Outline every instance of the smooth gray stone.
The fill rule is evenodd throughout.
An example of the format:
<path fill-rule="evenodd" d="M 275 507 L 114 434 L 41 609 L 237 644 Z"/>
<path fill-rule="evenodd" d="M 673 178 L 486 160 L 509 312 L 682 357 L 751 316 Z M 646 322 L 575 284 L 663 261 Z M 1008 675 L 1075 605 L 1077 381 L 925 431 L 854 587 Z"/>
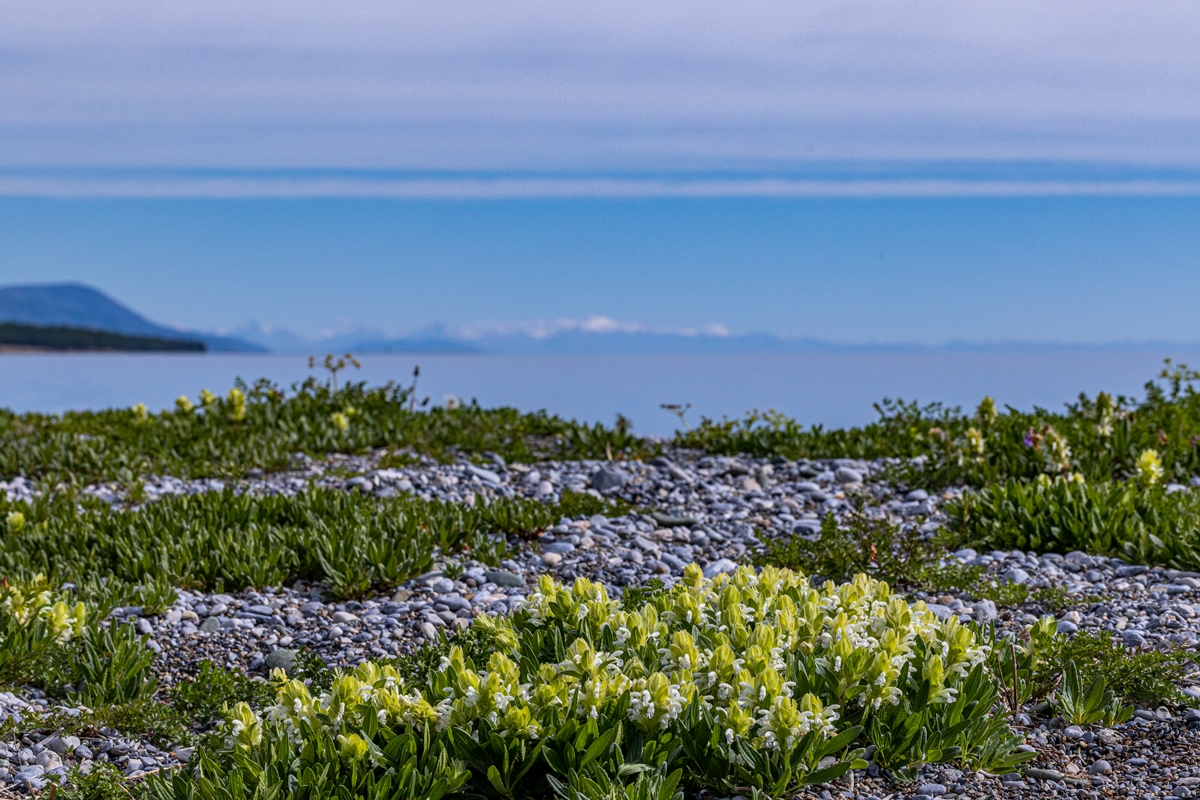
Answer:
<path fill-rule="evenodd" d="M 1065 777 L 1064 774 L 1055 770 L 1032 767 L 1026 770 L 1027 777 L 1048 781 L 1060 781 Z"/>
<path fill-rule="evenodd" d="M 1012 567 L 1005 571 L 1004 576 L 1009 582 L 1016 584 L 1022 584 L 1027 583 L 1030 579 L 1029 573 L 1018 567 Z"/>
<path fill-rule="evenodd" d="M 678 517 L 664 514 L 657 512 L 653 512 L 649 515 L 656 523 L 664 527 L 690 527 L 699 524 L 700 520 L 690 517 Z"/>
<path fill-rule="evenodd" d="M 501 477 L 495 472 L 472 465 L 467 465 L 466 470 L 471 474 L 486 482 L 496 484 L 500 484 L 502 481 Z"/>
<path fill-rule="evenodd" d="M 834 478 L 839 484 L 846 485 L 856 483 L 861 483 L 864 477 L 857 471 L 848 467 L 839 467 L 834 474 Z"/>
<path fill-rule="evenodd" d="M 494 583 L 498 586 L 521 587 L 525 585 L 524 579 L 520 576 L 513 573 L 501 570 L 488 570 L 484 572 L 484 578 L 488 581 Z"/>
<path fill-rule="evenodd" d="M 954 613 L 949 607 L 941 604 L 933 603 L 926 603 L 926 608 L 940 620 L 946 620 Z"/>
<path fill-rule="evenodd" d="M 562 554 L 570 553 L 576 549 L 574 545 L 569 542 L 554 542 L 547 545 L 543 548 L 543 552 Z"/>
<path fill-rule="evenodd" d="M 1141 632 L 1130 630 L 1126 630 L 1121 633 L 1122 644 L 1127 647 L 1136 648 L 1140 648 L 1145 642 L 1145 636 Z"/>
<path fill-rule="evenodd" d="M 710 564 L 704 568 L 703 573 L 706 578 L 712 578 L 719 574 L 726 573 L 731 573 L 735 571 L 738 565 L 728 558 L 720 558 Z"/>
<path fill-rule="evenodd" d="M 282 669 L 290 676 L 294 673 L 298 652 L 295 650 L 283 648 L 279 648 L 267 654 L 264 660 L 265 667 L 269 670 L 278 669 Z"/>
<path fill-rule="evenodd" d="M 688 562 L 670 553 L 664 553 L 659 556 L 659 560 L 666 564 L 675 572 L 682 572 Z"/>
<path fill-rule="evenodd" d="M 199 631 L 206 633 L 213 633 L 221 628 L 221 622 L 219 618 L 210 616 L 199 626 Z"/>
<path fill-rule="evenodd" d="M 619 470 L 612 468 L 602 468 L 591 475 L 589 482 L 590 487 L 603 494 L 609 491 L 614 491 L 625 486 L 628 480 L 625 474 Z"/>

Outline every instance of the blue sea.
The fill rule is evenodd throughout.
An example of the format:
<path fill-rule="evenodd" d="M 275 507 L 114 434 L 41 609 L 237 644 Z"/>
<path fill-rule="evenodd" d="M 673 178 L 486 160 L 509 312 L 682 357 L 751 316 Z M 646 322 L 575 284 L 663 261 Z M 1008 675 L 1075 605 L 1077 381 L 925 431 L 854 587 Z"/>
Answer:
<path fill-rule="evenodd" d="M 669 436 L 680 422 L 660 404 L 691 404 L 685 419 L 692 425 L 702 417 L 739 416 L 751 409 L 775 409 L 806 423 L 837 427 L 866 423 L 876 417 L 872 404 L 885 397 L 937 401 L 972 409 L 985 394 L 1022 410 L 1036 405 L 1057 410 L 1083 392 L 1106 391 L 1141 397 L 1144 383 L 1158 375 L 1165 357 L 1200 366 L 1200 347 L 1035 348 L 956 349 L 697 355 L 378 355 L 360 357 L 361 369 L 346 369 L 340 379 L 411 384 L 414 366 L 420 365 L 417 395 L 439 405 L 449 397 L 476 399 L 485 406 L 509 405 L 525 410 L 543 409 L 565 417 L 611 424 L 619 412 L 633 420 L 635 433 Z M 0 353 L 0 405 L 18 411 L 61 412 L 65 410 L 128 406 L 141 402 L 153 409 L 170 407 L 181 393 L 195 398 L 202 388 L 223 392 L 239 377 L 252 381 L 262 376 L 285 386 L 314 374 L 327 377 L 323 370 L 310 370 L 305 355 L 181 354 L 26 354 Z"/>

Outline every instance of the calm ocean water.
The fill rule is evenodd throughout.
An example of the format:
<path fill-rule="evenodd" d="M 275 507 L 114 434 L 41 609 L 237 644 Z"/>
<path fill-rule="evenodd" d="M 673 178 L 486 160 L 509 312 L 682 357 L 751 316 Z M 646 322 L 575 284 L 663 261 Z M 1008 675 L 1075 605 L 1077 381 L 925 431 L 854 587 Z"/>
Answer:
<path fill-rule="evenodd" d="M 1157 375 L 1165 356 L 1200 367 L 1200 348 L 1161 348 L 1061 350 L 922 351 L 715 355 L 481 355 L 363 355 L 361 370 L 348 370 L 346 377 L 375 384 L 395 380 L 408 385 L 415 363 L 422 368 L 417 394 L 439 404 L 446 395 L 477 399 L 486 406 L 511 405 L 526 410 L 543 408 L 566 417 L 611 423 L 618 411 L 631 418 L 638 433 L 668 436 L 677 426 L 676 418 L 659 407 L 661 403 L 691 403 L 688 418 L 736 416 L 752 408 L 779 410 L 804 422 L 838 426 L 861 424 L 876 417 L 871 404 L 886 396 L 972 407 L 985 395 L 1024 410 L 1035 405 L 1056 409 L 1083 391 L 1092 394 L 1100 390 L 1141 396 L 1143 383 Z M 286 385 L 310 375 L 305 355 L 0 354 L 0 405 L 19 411 L 55 412 L 145 403 L 152 408 L 169 407 L 180 393 L 195 397 L 201 388 L 226 391 L 239 376 L 251 381 L 261 376 Z"/>

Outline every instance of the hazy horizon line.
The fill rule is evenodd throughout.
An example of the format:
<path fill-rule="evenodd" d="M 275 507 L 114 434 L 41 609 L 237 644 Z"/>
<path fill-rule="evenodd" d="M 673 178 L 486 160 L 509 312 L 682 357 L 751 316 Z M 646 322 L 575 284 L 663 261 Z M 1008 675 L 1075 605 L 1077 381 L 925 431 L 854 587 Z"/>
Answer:
<path fill-rule="evenodd" d="M 0 195 L 13 198 L 113 199 L 351 199 L 444 200 L 796 198 L 1181 197 L 1200 196 L 1200 171 L 1192 167 L 1043 161 L 943 160 L 923 162 L 817 162 L 798 169 L 726 171 L 578 171 L 342 169 L 338 168 L 282 169 L 0 167 Z"/>

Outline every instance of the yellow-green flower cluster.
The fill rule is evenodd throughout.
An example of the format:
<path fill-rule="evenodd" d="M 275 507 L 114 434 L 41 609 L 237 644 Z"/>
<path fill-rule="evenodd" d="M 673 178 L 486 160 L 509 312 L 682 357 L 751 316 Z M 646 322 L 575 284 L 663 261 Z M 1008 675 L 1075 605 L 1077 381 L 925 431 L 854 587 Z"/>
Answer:
<path fill-rule="evenodd" d="M 851 708 L 860 713 L 900 701 L 903 667 L 929 681 L 932 702 L 954 702 L 957 682 L 987 654 L 972 632 L 952 617 L 942 622 L 920 602 L 910 605 L 885 584 L 861 575 L 849 583 L 813 588 L 803 574 L 768 567 L 757 573 L 747 567 L 709 580 L 692 564 L 678 585 L 637 609 L 623 610 L 601 585 L 581 578 L 568 588 L 543 575 L 524 609 L 510 618 L 478 618 L 475 624 L 490 627 L 498 647 L 478 669 L 454 646 L 422 687 L 407 687 L 394 668 L 368 663 L 337 677 L 328 691 L 314 697 L 303 683 L 278 675 L 278 703 L 266 713 L 266 722 L 281 734 L 300 738 L 307 729 L 340 738 L 362 729 L 368 718 L 383 725 L 480 732 L 480 726 L 501 736 L 537 740 L 568 717 L 613 719 L 615 713 L 647 732 L 672 730 L 693 703 L 715 716 L 726 744 L 741 738 L 756 748 L 789 750 L 809 733 L 834 736 L 839 718 Z M 552 633 L 565 645 L 559 658 L 535 665 L 508 657 L 522 651 L 520 644 Z M 250 746 L 260 723 L 246 707 L 233 710 L 230 745 Z"/>
<path fill-rule="evenodd" d="M 40 574 L 31 580 L 0 586 L 0 612 L 14 622 L 19 629 L 29 629 L 40 623 L 44 626 L 45 635 L 61 644 L 83 633 L 87 620 L 87 613 L 84 604 L 80 602 L 73 605 L 58 597 L 45 577 Z"/>

